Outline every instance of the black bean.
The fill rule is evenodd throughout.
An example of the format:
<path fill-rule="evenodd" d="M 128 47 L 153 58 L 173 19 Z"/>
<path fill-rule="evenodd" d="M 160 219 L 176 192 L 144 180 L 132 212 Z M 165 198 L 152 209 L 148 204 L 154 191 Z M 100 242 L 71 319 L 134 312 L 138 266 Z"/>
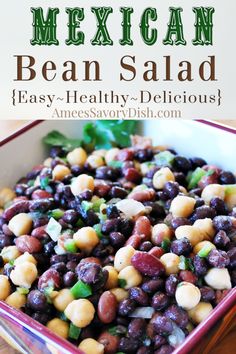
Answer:
<path fill-rule="evenodd" d="M 139 346 L 139 341 L 137 340 L 136 339 L 123 337 L 124 338 L 121 338 L 119 345 L 119 351 L 127 353 L 136 353 L 137 350 Z"/>
<path fill-rule="evenodd" d="M 64 264 L 67 260 L 67 255 L 65 254 L 61 254 L 63 255 L 55 255 L 51 256 L 50 261 L 51 266 L 53 264 L 63 262 Z"/>
<path fill-rule="evenodd" d="M 103 277 L 102 267 L 98 264 L 94 263 L 81 263 L 77 266 L 76 271 L 77 272 L 79 279 L 88 284 L 95 284 L 99 282 Z"/>
<path fill-rule="evenodd" d="M 67 270 L 66 266 L 64 262 L 58 262 L 60 263 L 55 263 L 50 267 L 56 270 L 61 274 L 64 274 Z"/>
<path fill-rule="evenodd" d="M 161 292 L 158 292 L 153 295 L 151 304 L 153 308 L 157 311 L 165 309 L 169 304 L 169 297 L 165 294 Z"/>
<path fill-rule="evenodd" d="M 215 291 L 211 288 L 207 286 L 205 286 L 200 288 L 201 296 L 201 300 L 207 302 L 209 302 L 215 300 Z"/>
<path fill-rule="evenodd" d="M 212 208 L 208 206 L 205 205 L 197 208 L 196 208 L 192 216 L 191 215 L 191 219 L 193 222 L 199 219 L 203 219 L 208 218 L 213 219 L 216 215 L 216 211 Z"/>
<path fill-rule="evenodd" d="M 172 252 L 178 255 L 182 255 L 186 256 L 190 254 L 192 250 L 192 247 L 190 241 L 186 238 L 181 238 L 183 239 L 178 239 L 173 241 L 171 244 L 171 252 Z"/>
<path fill-rule="evenodd" d="M 180 156 L 176 156 L 174 159 L 174 167 L 179 171 L 184 172 L 188 172 L 192 167 L 191 163 L 186 157 Z"/>
<path fill-rule="evenodd" d="M 151 178 L 152 179 L 154 175 L 160 168 L 161 167 L 155 167 L 151 168 L 146 174 L 146 177 L 149 178 Z"/>
<path fill-rule="evenodd" d="M 228 211 L 224 201 L 221 198 L 215 197 L 211 199 L 210 203 L 210 207 L 214 209 L 216 211 L 217 215 L 227 215 L 228 213 Z"/>
<path fill-rule="evenodd" d="M 66 221 L 66 223 L 74 225 L 78 220 L 78 214 L 75 210 L 71 209 L 72 210 L 66 210 L 62 218 L 65 223 Z"/>
<path fill-rule="evenodd" d="M 41 217 L 35 217 L 33 220 L 33 228 L 35 228 L 46 225 L 47 224 L 49 219 L 48 216 L 43 216 Z"/>
<path fill-rule="evenodd" d="M 228 171 L 222 171 L 219 176 L 219 180 L 221 184 L 235 184 L 236 182 L 236 178 L 232 172 Z"/>
<path fill-rule="evenodd" d="M 119 225 L 119 231 L 123 234 L 124 234 L 125 237 L 129 237 L 131 235 L 134 225 L 134 221 L 130 219 L 121 219 L 121 221 Z"/>
<path fill-rule="evenodd" d="M 142 289 L 138 287 L 134 287 L 130 289 L 129 290 L 129 298 L 137 302 L 139 305 L 146 306 L 149 304 L 149 299 L 147 293 Z"/>
<path fill-rule="evenodd" d="M 170 345 L 162 345 L 161 348 L 155 351 L 154 354 L 171 354 L 174 350 L 174 348 Z"/>
<path fill-rule="evenodd" d="M 65 287 L 71 287 L 76 283 L 77 279 L 77 277 L 75 273 L 71 271 L 70 271 L 66 273 L 65 273 L 63 277 L 63 282 Z"/>
<path fill-rule="evenodd" d="M 203 207 L 205 203 L 203 199 L 202 198 L 198 198 L 197 200 L 196 198 L 196 202 L 194 207 L 196 208 L 194 209 L 201 207 L 202 205 Z"/>
<path fill-rule="evenodd" d="M 122 233 L 118 232 L 111 232 L 109 235 L 109 239 L 111 244 L 114 248 L 118 248 L 122 247 L 125 243 L 126 239 L 124 235 Z"/>
<path fill-rule="evenodd" d="M 79 198 L 82 200 L 90 201 L 91 200 L 93 196 L 93 192 L 89 190 L 87 190 L 79 194 Z"/>
<path fill-rule="evenodd" d="M 103 166 L 96 169 L 96 178 L 99 179 L 109 180 L 113 180 L 115 181 L 119 175 L 119 173 L 118 169 L 113 168 L 108 166 Z"/>
<path fill-rule="evenodd" d="M 154 330 L 159 334 L 162 335 L 168 335 L 172 333 L 173 329 L 172 321 L 168 318 L 165 316 L 160 316 L 162 315 L 155 317 L 153 321 Z"/>
<path fill-rule="evenodd" d="M 125 199 L 128 194 L 128 192 L 123 188 L 115 186 L 113 186 L 110 191 L 110 194 L 111 198 L 116 198 Z"/>
<path fill-rule="evenodd" d="M 184 186 L 186 186 L 187 182 L 186 184 L 186 175 L 185 177 L 184 173 L 180 172 L 174 172 L 175 180 L 175 181 L 179 183 L 179 185 Z"/>
<path fill-rule="evenodd" d="M 146 346 L 142 346 L 141 348 L 140 346 L 136 354 L 152 354 L 153 352 L 151 348 Z"/>
<path fill-rule="evenodd" d="M 28 187 L 28 185 L 26 184 L 17 184 L 14 189 L 15 189 L 15 193 L 16 191 L 17 196 L 24 196 L 25 194 L 25 192 Z"/>
<path fill-rule="evenodd" d="M 111 254 L 114 249 L 112 248 L 107 247 L 100 242 L 93 250 L 92 252 L 92 256 L 99 258 L 103 258 Z M 108 240 L 104 238 L 104 242 L 105 241 L 107 242 Z"/>
<path fill-rule="evenodd" d="M 8 246 L 13 245 L 14 241 L 14 238 L 12 236 L 8 236 L 4 234 L 0 234 L 0 249 L 4 249 L 3 248 Z"/>
<path fill-rule="evenodd" d="M 120 316 L 117 316 L 116 319 L 117 324 L 125 329 L 124 330 L 123 332 L 126 333 L 127 331 L 126 327 L 127 327 L 130 321 L 130 319 Z"/>
<path fill-rule="evenodd" d="M 229 268 L 233 269 L 236 268 L 236 247 L 234 247 L 228 251 L 227 254 L 229 258 Z"/>
<path fill-rule="evenodd" d="M 141 149 L 136 151 L 135 153 L 135 157 L 139 162 L 143 162 L 151 160 L 153 157 L 153 153 L 152 149 L 146 148 L 148 149 Z"/>
<path fill-rule="evenodd" d="M 172 219 L 171 222 L 171 226 L 174 230 L 178 228 L 180 226 L 187 225 L 191 225 L 191 223 L 187 218 L 181 217 L 176 217 Z"/>
<path fill-rule="evenodd" d="M 29 292 L 27 299 L 27 305 L 32 309 L 36 311 L 43 312 L 44 312 L 48 305 L 46 296 L 41 292 L 38 290 L 33 290 Z"/>
<path fill-rule="evenodd" d="M 160 278 L 159 279 L 155 279 L 149 280 L 143 283 L 141 287 L 146 293 L 151 294 L 159 290 L 162 290 L 164 286 L 164 280 Z"/>
<path fill-rule="evenodd" d="M 164 315 L 168 318 L 173 321 L 181 328 L 185 328 L 187 325 L 189 321 L 188 314 L 185 310 L 178 306 L 174 304 L 173 304 L 165 311 Z"/>
<path fill-rule="evenodd" d="M 134 300 L 130 299 L 124 299 L 126 300 L 122 300 L 119 304 L 118 310 L 118 314 L 122 316 L 126 316 L 133 312 L 135 310 L 136 306 L 136 302 Z"/>
<path fill-rule="evenodd" d="M 201 167 L 207 164 L 207 163 L 204 159 L 197 157 L 192 157 L 194 158 L 190 158 L 190 160 L 192 164 L 193 168 Z"/>
<path fill-rule="evenodd" d="M 46 323 L 49 322 L 51 318 L 50 314 L 45 313 L 41 312 L 36 312 L 32 314 L 31 317 L 35 320 L 39 322 L 44 325 L 48 324 Z"/>
<path fill-rule="evenodd" d="M 9 236 L 14 236 L 13 232 L 10 230 L 7 224 L 5 224 L 2 226 L 2 230 L 4 234 L 4 235 Z"/>
<path fill-rule="evenodd" d="M 55 146 L 51 147 L 49 154 L 49 155 L 51 158 L 62 157 L 66 154 L 65 153 L 62 147 L 58 146 Z"/>
<path fill-rule="evenodd" d="M 108 218 L 110 219 L 119 217 L 120 214 L 116 206 L 114 205 L 108 205 L 106 209 L 106 213 Z"/>
<path fill-rule="evenodd" d="M 172 274 L 166 279 L 165 286 L 166 294 L 169 296 L 175 296 L 176 289 L 179 282 L 180 281 L 178 276 L 174 274 Z"/>
<path fill-rule="evenodd" d="M 4 265 L 3 274 L 4 275 L 5 275 L 9 278 L 10 278 L 10 274 L 11 272 L 14 268 L 14 266 L 12 266 L 8 263 Z"/>
<path fill-rule="evenodd" d="M 4 267 L 4 262 L 2 256 L 0 256 L 0 268 Z"/>
<path fill-rule="evenodd" d="M 149 241 L 145 241 L 143 242 L 142 242 L 139 248 L 140 251 L 148 252 L 149 251 L 153 248 L 153 244 Z"/>
<path fill-rule="evenodd" d="M 92 226 L 99 223 L 100 220 L 99 219 L 98 215 L 92 210 L 88 210 L 86 214 L 86 218 L 85 219 L 86 223 L 88 226 Z"/>
<path fill-rule="evenodd" d="M 167 342 L 166 338 L 160 335 L 155 335 L 155 336 L 153 340 L 154 344 L 154 349 L 158 349 L 159 348 L 163 345 L 167 343 Z"/>
<path fill-rule="evenodd" d="M 163 188 L 163 192 L 171 199 L 175 198 L 179 193 L 179 184 L 176 182 L 168 181 L 170 182 L 166 182 Z"/>
<path fill-rule="evenodd" d="M 146 327 L 146 323 L 144 319 L 142 318 L 136 318 L 132 320 L 131 321 L 128 327 L 128 333 L 129 337 L 136 339 L 138 339 L 142 337 L 145 331 Z"/>
<path fill-rule="evenodd" d="M 56 246 L 56 242 L 52 241 L 49 242 L 44 245 L 44 252 L 47 256 L 51 256 L 54 252 L 54 247 Z"/>
<path fill-rule="evenodd" d="M 157 218 L 158 217 L 165 217 L 166 213 L 165 214 L 165 210 L 163 206 L 156 202 L 144 202 L 143 204 L 146 206 L 148 206 L 152 208 L 150 215 Z"/>
<path fill-rule="evenodd" d="M 232 285 L 234 288 L 236 285 L 236 269 L 235 269 L 231 271 L 230 274 Z"/>
<path fill-rule="evenodd" d="M 216 216 L 213 220 L 213 224 L 216 229 L 216 230 L 221 231 L 219 230 L 229 231 L 232 227 L 232 221 L 230 217 L 229 216 L 221 215 L 220 216 Z"/>
<path fill-rule="evenodd" d="M 191 190 L 189 194 L 190 196 L 193 195 L 194 197 L 194 195 L 199 197 L 200 199 L 202 192 L 202 188 L 198 188 L 200 187 L 192 189 Z"/>
<path fill-rule="evenodd" d="M 157 198 L 155 198 L 162 201 L 166 201 L 170 198 L 169 197 L 166 193 L 162 191 L 158 191 L 156 194 Z"/>
<path fill-rule="evenodd" d="M 83 173 L 84 173 L 84 167 L 82 166 L 75 165 L 71 166 L 71 173 L 76 177 Z"/>
<path fill-rule="evenodd" d="M 102 230 L 101 228 L 102 233 L 107 234 L 114 232 L 117 232 L 119 229 L 121 222 L 121 218 L 117 218 L 115 219 L 109 219 L 104 222 L 102 226 Z"/>
<path fill-rule="evenodd" d="M 198 276 L 202 276 L 206 275 L 207 271 L 208 271 L 208 267 L 207 263 L 205 259 L 200 257 L 197 254 L 194 258 L 193 262 L 194 264 L 195 272 Z"/>
<path fill-rule="evenodd" d="M 213 240 L 213 242 L 216 246 L 220 248 L 224 248 L 230 243 L 230 239 L 227 235 L 225 231 L 221 230 L 215 235 L 215 236 Z"/>
<path fill-rule="evenodd" d="M 48 211 L 52 206 L 52 200 L 48 199 L 37 199 L 30 201 L 30 203 L 29 208 L 30 212 L 39 211 L 43 213 L 44 212 Z"/>

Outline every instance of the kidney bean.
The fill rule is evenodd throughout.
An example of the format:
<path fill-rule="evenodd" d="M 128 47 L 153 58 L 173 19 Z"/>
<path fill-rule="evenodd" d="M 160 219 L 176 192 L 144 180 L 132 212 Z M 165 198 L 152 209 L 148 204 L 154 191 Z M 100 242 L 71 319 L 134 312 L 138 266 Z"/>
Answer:
<path fill-rule="evenodd" d="M 31 200 L 29 205 L 29 209 L 31 212 L 38 211 L 45 212 L 49 210 L 52 205 L 52 200 L 48 199 L 36 199 L 32 201 Z"/>
<path fill-rule="evenodd" d="M 20 213 L 23 213 L 28 212 L 29 208 L 29 201 L 27 200 L 22 200 L 15 203 L 9 207 L 4 211 L 2 215 L 5 220 L 9 221 L 16 215 Z"/>
<path fill-rule="evenodd" d="M 95 185 L 94 194 L 100 197 L 102 197 L 102 198 L 107 196 L 111 190 L 111 186 L 107 183 L 103 181 L 96 181 L 95 179 Z"/>
<path fill-rule="evenodd" d="M 202 177 L 198 184 L 198 185 L 200 188 L 204 188 L 208 185 L 213 184 L 217 184 L 218 182 L 218 174 L 216 173 L 211 174 L 213 175 L 208 176 L 206 175 Z"/>
<path fill-rule="evenodd" d="M 164 254 L 164 250 L 160 247 L 156 246 L 154 246 L 148 253 L 152 255 L 157 258 L 159 258 Z"/>
<path fill-rule="evenodd" d="M 181 280 L 181 281 L 185 281 L 190 283 L 195 284 L 197 283 L 198 279 L 195 274 L 188 270 L 181 270 L 179 274 L 179 276 Z"/>
<path fill-rule="evenodd" d="M 138 183 L 141 179 L 142 176 L 141 175 L 139 171 L 135 168 L 131 167 L 131 168 L 126 169 L 124 173 L 124 177 L 125 177 L 127 181 L 134 183 Z"/>
<path fill-rule="evenodd" d="M 205 286 L 200 288 L 201 296 L 201 300 L 206 302 L 213 301 L 215 298 L 215 291 L 211 288 L 207 286 Z"/>
<path fill-rule="evenodd" d="M 153 189 L 149 188 L 142 191 L 131 192 L 128 197 L 130 199 L 132 199 L 140 202 L 144 202 L 151 201 L 155 199 L 155 191 Z"/>
<path fill-rule="evenodd" d="M 180 280 L 178 276 L 179 275 L 172 274 L 166 279 L 165 286 L 166 294 L 169 296 L 175 296 L 176 289 L 178 284 Z"/>
<path fill-rule="evenodd" d="M 105 291 L 100 297 L 99 299 L 98 306 L 98 316 L 99 318 L 102 322 L 107 324 L 112 322 L 115 318 L 116 317 L 117 301 L 115 295 L 109 291 Z"/>
<path fill-rule="evenodd" d="M 29 198 L 31 197 L 32 193 L 40 188 L 39 186 L 31 186 L 33 187 L 28 187 L 25 191 L 25 196 Z"/>
<path fill-rule="evenodd" d="M 141 243 L 143 239 L 143 237 L 141 235 L 137 234 L 130 236 L 127 240 L 125 244 L 125 246 L 129 245 L 133 247 L 134 249 L 138 249 L 139 248 Z"/>
<path fill-rule="evenodd" d="M 230 239 L 227 235 L 225 231 L 221 230 L 215 235 L 215 236 L 213 240 L 213 242 L 216 246 L 220 248 L 224 248 L 230 243 Z"/>
<path fill-rule="evenodd" d="M 158 349 L 159 348 L 163 345 L 167 343 L 167 342 L 166 338 L 160 335 L 155 335 L 154 340 L 153 338 L 154 344 L 154 349 Z"/>
<path fill-rule="evenodd" d="M 113 186 L 110 191 L 110 195 L 112 198 L 116 198 L 125 199 L 127 197 L 128 193 L 124 188 L 116 186 Z"/>
<path fill-rule="evenodd" d="M 142 318 L 134 318 L 136 319 L 132 319 L 128 327 L 128 333 L 129 337 L 136 339 L 138 339 L 142 337 L 145 331 L 146 327 L 146 323 L 144 319 Z"/>
<path fill-rule="evenodd" d="M 38 290 L 34 290 L 30 291 L 27 297 L 27 305 L 32 309 L 36 311 L 43 312 L 45 312 L 46 308 L 48 307 L 47 300 L 46 296 L 41 292 Z"/>
<path fill-rule="evenodd" d="M 171 345 L 165 344 L 167 345 L 162 345 L 161 348 L 155 351 L 154 354 L 170 354 L 174 351 L 174 347 L 171 346 Z"/>
<path fill-rule="evenodd" d="M 119 351 L 127 353 L 136 353 L 137 350 L 139 346 L 139 341 L 137 339 L 122 337 L 119 344 Z"/>
<path fill-rule="evenodd" d="M 215 303 L 218 304 L 223 300 L 223 298 L 227 296 L 230 291 L 230 289 L 226 290 L 216 290 L 215 297 Z"/>
<path fill-rule="evenodd" d="M 154 328 L 156 332 L 157 333 L 161 335 L 167 335 L 171 334 L 173 330 L 173 326 L 171 321 L 168 317 L 161 315 L 160 315 L 156 317 L 155 318 L 152 323 L 153 323 Z"/>
<path fill-rule="evenodd" d="M 15 243 L 18 250 L 22 253 L 28 252 L 31 253 L 36 253 L 41 251 L 42 247 L 42 245 L 39 240 L 31 236 L 25 235 L 23 236 L 21 236 L 15 239 Z"/>
<path fill-rule="evenodd" d="M 153 352 L 151 348 L 146 346 L 143 346 L 139 348 L 137 352 L 137 354 L 152 354 Z"/>
<path fill-rule="evenodd" d="M 229 216 L 221 215 L 219 216 L 214 217 L 213 222 L 213 224 L 217 231 L 218 231 L 222 230 L 227 232 L 228 231 L 232 228 L 232 221 L 230 217 Z"/>
<path fill-rule="evenodd" d="M 2 227 L 2 229 L 3 233 L 7 236 L 14 236 L 13 232 L 10 230 L 7 224 L 4 224 Z"/>
<path fill-rule="evenodd" d="M 134 267 L 143 274 L 151 277 L 163 275 L 165 273 L 165 269 L 163 265 L 159 259 L 145 252 L 143 252 L 137 251 L 131 259 L 131 262 Z"/>
<path fill-rule="evenodd" d="M 49 286 L 51 286 L 55 288 L 60 288 L 61 282 L 61 278 L 59 272 L 54 269 L 50 268 L 42 274 L 39 278 L 38 285 L 38 289 L 41 290 Z"/>
<path fill-rule="evenodd" d="M 224 268 L 228 266 L 230 262 L 230 259 L 226 252 L 221 250 L 213 249 L 212 249 L 207 258 L 208 263 L 213 267 L 222 268 Z"/>
<path fill-rule="evenodd" d="M 71 271 L 68 272 L 63 275 L 63 283 L 65 287 L 71 287 L 76 283 L 77 279 L 77 277 L 75 273 Z"/>
<path fill-rule="evenodd" d="M 159 279 L 155 279 L 149 280 L 143 283 L 141 287 L 143 291 L 144 291 L 149 294 L 151 294 L 157 291 L 158 290 L 162 290 L 164 286 L 164 280 L 160 278 Z"/>
<path fill-rule="evenodd" d="M 136 306 L 136 304 L 134 300 L 130 299 L 125 299 L 119 303 L 118 310 L 118 314 L 122 316 L 126 316 L 133 312 L 135 310 Z"/>
<path fill-rule="evenodd" d="M 149 219 L 145 216 L 139 216 L 135 222 L 134 228 L 132 233 L 135 234 L 144 235 L 145 237 L 145 241 L 149 240 L 149 239 L 151 235 L 151 224 Z"/>
<path fill-rule="evenodd" d="M 138 287 L 134 287 L 130 289 L 129 290 L 129 298 L 137 302 L 139 305 L 144 306 L 148 306 L 149 302 L 149 298 L 146 292 L 144 292 L 144 290 Z"/>
<path fill-rule="evenodd" d="M 32 198 L 33 200 L 44 199 L 51 198 L 53 197 L 52 194 L 44 190 L 38 189 L 36 190 L 32 193 L 31 199 Z"/>
<path fill-rule="evenodd" d="M 0 249 L 4 249 L 3 248 L 8 246 L 13 245 L 14 238 L 11 236 L 6 235 L 4 234 L 0 234 Z"/>
<path fill-rule="evenodd" d="M 46 228 L 45 226 L 41 226 L 39 227 L 34 229 L 31 234 L 32 237 L 35 237 L 39 239 L 43 239 L 47 237 L 47 234 L 45 230 Z"/>
<path fill-rule="evenodd" d="M 165 316 L 169 319 L 173 321 L 181 328 L 185 328 L 187 325 L 189 321 L 188 314 L 185 310 L 178 306 L 174 304 L 170 306 L 169 306 L 167 310 L 164 313 Z"/>
<path fill-rule="evenodd" d="M 107 331 L 105 331 L 101 333 L 98 338 L 98 342 L 104 345 L 104 353 L 107 354 L 113 354 L 117 352 L 120 340 L 118 336 L 114 335 L 112 335 Z"/>

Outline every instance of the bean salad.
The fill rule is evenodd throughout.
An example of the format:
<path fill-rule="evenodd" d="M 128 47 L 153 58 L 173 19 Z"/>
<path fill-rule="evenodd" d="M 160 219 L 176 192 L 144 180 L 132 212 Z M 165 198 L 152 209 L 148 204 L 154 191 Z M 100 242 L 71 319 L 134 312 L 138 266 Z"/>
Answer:
<path fill-rule="evenodd" d="M 164 146 L 153 146 L 151 139 L 133 135 L 131 147 L 122 148 L 98 149 L 89 152 L 83 147 L 76 147 L 69 151 L 60 146 L 52 146 L 48 158 L 41 164 L 36 166 L 17 182 L 14 189 L 4 188 L 0 191 L 0 299 L 15 308 L 19 309 L 54 332 L 72 343 L 87 354 L 118 354 L 126 353 L 149 354 L 168 354 L 173 352 L 196 326 L 205 319 L 217 304 L 225 297 L 236 282 L 236 179 L 233 173 L 209 164 L 200 157 L 188 158 L 177 154 L 174 150 Z"/>

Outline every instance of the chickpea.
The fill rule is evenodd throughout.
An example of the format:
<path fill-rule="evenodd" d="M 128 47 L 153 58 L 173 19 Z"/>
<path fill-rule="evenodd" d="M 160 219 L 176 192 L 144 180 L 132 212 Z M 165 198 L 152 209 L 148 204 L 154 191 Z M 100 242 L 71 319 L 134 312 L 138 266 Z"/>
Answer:
<path fill-rule="evenodd" d="M 100 156 L 94 155 L 90 155 L 87 159 L 87 163 L 88 163 L 90 167 L 95 169 L 99 167 L 104 166 L 104 159 Z"/>
<path fill-rule="evenodd" d="M 36 279 L 38 275 L 38 272 L 36 267 L 33 263 L 26 261 L 26 262 L 16 265 L 14 269 L 12 270 L 10 274 L 10 278 L 15 286 L 16 285 L 17 285 L 21 287 L 30 288 L 32 284 Z"/>
<path fill-rule="evenodd" d="M 100 149 L 98 150 L 94 150 L 92 153 L 92 155 L 98 156 L 103 158 L 104 160 L 105 158 L 105 156 L 107 152 L 108 151 L 104 149 Z"/>
<path fill-rule="evenodd" d="M 214 244 L 209 241 L 202 241 L 197 244 L 195 246 L 193 250 L 193 253 L 196 254 L 202 249 L 205 247 L 209 248 L 211 250 L 216 248 Z"/>
<path fill-rule="evenodd" d="M 26 295 L 22 294 L 21 294 L 17 291 L 14 292 L 6 298 L 5 302 L 9 305 L 17 309 L 19 309 L 23 307 L 26 304 L 27 300 Z"/>
<path fill-rule="evenodd" d="M 124 287 L 126 289 L 130 289 L 130 288 L 138 286 L 142 281 L 142 277 L 140 273 L 131 265 L 124 268 L 119 272 L 118 279 L 122 279 L 125 280 L 126 283 Z"/>
<path fill-rule="evenodd" d="M 190 197 L 186 196 L 179 195 L 172 200 L 170 208 L 170 211 L 174 217 L 187 217 L 192 214 L 196 201 L 195 199 Z"/>
<path fill-rule="evenodd" d="M 179 268 L 178 266 L 180 262 L 180 257 L 177 255 L 173 253 L 167 253 L 163 255 L 162 255 L 160 259 L 165 268 L 166 274 L 168 275 L 172 274 L 176 274 L 179 272 Z"/>
<path fill-rule="evenodd" d="M 10 283 L 7 277 L 8 276 L 0 275 L 0 300 L 4 300 L 10 295 L 11 289 Z"/>
<path fill-rule="evenodd" d="M 186 310 L 189 310 L 195 307 L 200 301 L 201 297 L 201 293 L 198 287 L 197 287 L 191 283 L 187 282 L 181 282 L 177 287 L 175 294 L 175 298 L 177 302 L 178 305 Z"/>
<path fill-rule="evenodd" d="M 65 177 L 71 173 L 70 169 L 67 167 L 63 165 L 58 164 L 58 165 L 55 166 L 52 172 L 53 180 L 56 181 L 60 181 L 64 179 L 64 177 Z"/>
<path fill-rule="evenodd" d="M 214 237 L 215 233 L 215 229 L 214 229 L 212 220 L 210 218 L 206 218 L 204 219 L 199 219 L 194 222 L 193 226 L 199 229 L 200 229 L 201 232 L 205 240 L 210 240 Z"/>
<path fill-rule="evenodd" d="M 185 187 L 181 186 L 179 186 L 179 191 L 184 194 L 187 195 L 188 193 L 188 192 Z"/>
<path fill-rule="evenodd" d="M 205 202 L 205 203 L 209 204 L 212 198 L 217 197 L 222 198 L 220 199 L 224 200 L 225 194 L 224 186 L 223 186 L 219 184 L 209 184 L 204 188 L 202 192 L 201 197 Z"/>
<path fill-rule="evenodd" d="M 162 223 L 160 224 L 156 224 L 152 229 L 152 231 L 151 240 L 154 245 L 160 245 L 161 243 L 164 239 L 168 239 L 170 240 L 172 236 L 172 231 L 166 224 Z"/>
<path fill-rule="evenodd" d="M 120 302 L 128 298 L 128 291 L 122 288 L 115 288 L 110 290 L 114 295 L 116 298 L 117 302 Z"/>
<path fill-rule="evenodd" d="M 0 192 L 0 208 L 4 208 L 5 205 L 9 202 L 13 200 L 16 196 L 15 192 L 11 189 L 6 187 L 6 188 L 1 189 Z"/>
<path fill-rule="evenodd" d="M 233 209 L 236 205 L 236 193 L 230 193 L 225 196 L 225 202 L 227 207 L 231 212 Z"/>
<path fill-rule="evenodd" d="M 112 289 L 117 287 L 118 285 L 118 273 L 116 269 L 112 266 L 108 265 L 102 268 L 108 271 L 108 278 L 106 284 L 106 289 Z"/>
<path fill-rule="evenodd" d="M 179 226 L 175 231 L 175 235 L 177 239 L 180 239 L 185 237 L 188 238 L 192 246 L 194 247 L 195 245 L 203 240 L 203 236 L 201 230 L 193 226 L 189 225 L 182 225 L 184 226 Z"/>
<path fill-rule="evenodd" d="M 51 164 L 53 160 L 52 158 L 48 157 L 48 158 L 44 160 L 43 165 L 48 168 L 51 168 Z"/>
<path fill-rule="evenodd" d="M 66 316 L 72 323 L 78 327 L 83 328 L 89 325 L 92 321 L 94 317 L 95 311 L 95 309 L 93 305 L 89 300 L 85 299 L 80 299 L 76 300 L 73 300 L 66 308 L 64 312 Z"/>
<path fill-rule="evenodd" d="M 14 264 L 15 266 L 19 264 L 23 263 L 27 261 L 28 262 L 30 262 L 36 265 L 37 263 L 36 259 L 30 254 L 27 252 L 26 252 L 20 256 L 15 260 Z"/>
<path fill-rule="evenodd" d="M 210 303 L 204 302 L 199 302 L 197 306 L 188 311 L 188 314 L 191 319 L 193 323 L 198 324 L 205 320 L 213 309 L 212 305 Z"/>
<path fill-rule="evenodd" d="M 78 348 L 86 354 L 103 354 L 104 352 L 104 345 L 95 340 L 96 339 L 90 338 L 86 338 L 80 343 Z"/>
<path fill-rule="evenodd" d="M 25 213 L 20 213 L 16 215 L 10 220 L 10 221 L 8 225 L 9 229 L 12 231 L 15 236 L 20 236 L 29 234 L 31 230 L 33 221 L 32 222 L 32 218 L 29 214 Z"/>
<path fill-rule="evenodd" d="M 128 246 L 123 247 L 118 250 L 115 255 L 114 261 L 114 265 L 115 269 L 119 272 L 120 271 L 124 268 L 130 265 L 131 265 L 131 259 L 134 254 L 135 254 L 135 250 L 132 246 L 128 245 Z"/>
<path fill-rule="evenodd" d="M 85 163 L 87 159 L 87 154 L 85 150 L 83 148 L 79 147 L 80 148 L 77 148 L 67 154 L 67 160 L 71 166 L 74 165 L 84 166 Z"/>
<path fill-rule="evenodd" d="M 164 186 L 166 182 L 171 181 L 175 181 L 175 178 L 173 172 L 167 167 L 163 167 L 155 173 L 153 177 L 153 184 L 154 188 L 158 189 L 162 189 Z"/>
<path fill-rule="evenodd" d="M 109 150 L 106 153 L 105 157 L 105 161 L 107 165 L 112 161 L 116 159 L 116 157 L 118 154 L 120 150 L 121 149 L 115 148 L 113 148 Z"/>
<path fill-rule="evenodd" d="M 87 252 L 85 253 L 90 253 L 93 249 L 99 242 L 99 239 L 95 230 L 91 227 L 84 227 L 80 229 L 73 235 L 73 238 L 75 241 L 77 247 L 81 250 Z"/>
<path fill-rule="evenodd" d="M 64 312 L 65 308 L 74 300 L 74 298 L 70 290 L 68 289 L 63 289 L 59 291 L 53 299 L 53 304 L 58 311 L 63 312 Z"/>
<path fill-rule="evenodd" d="M 68 337 L 69 331 L 69 324 L 66 322 L 58 318 L 54 318 L 47 323 L 46 327 L 50 329 L 53 332 L 59 336 L 65 339 L 69 338 Z"/>
<path fill-rule="evenodd" d="M 227 268 L 211 268 L 207 273 L 204 279 L 207 284 L 214 289 L 219 290 L 231 289 L 232 287 L 230 276 Z"/>
<path fill-rule="evenodd" d="M 21 254 L 18 250 L 16 246 L 8 246 L 3 248 L 0 255 L 2 256 L 4 263 L 8 263 L 9 261 L 14 260 L 20 256 Z"/>
<path fill-rule="evenodd" d="M 73 181 L 71 185 L 71 190 L 73 195 L 76 196 L 85 191 L 88 190 L 94 191 L 94 181 L 93 177 L 89 176 L 85 174 L 81 174 L 83 175 L 80 175 L 76 178 Z"/>

